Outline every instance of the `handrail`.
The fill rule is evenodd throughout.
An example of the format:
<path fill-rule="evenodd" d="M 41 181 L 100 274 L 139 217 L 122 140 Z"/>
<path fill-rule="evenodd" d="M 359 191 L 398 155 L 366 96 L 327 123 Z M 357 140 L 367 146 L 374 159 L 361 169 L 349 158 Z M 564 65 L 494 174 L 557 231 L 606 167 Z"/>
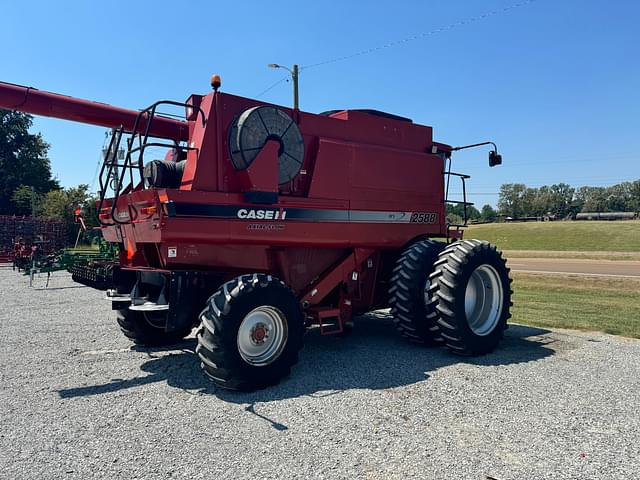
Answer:
<path fill-rule="evenodd" d="M 124 193 L 122 189 L 128 170 L 129 176 L 129 185 L 132 191 L 139 188 L 146 189 L 143 179 L 144 175 L 144 153 L 146 148 L 151 147 L 171 148 L 185 151 L 194 150 L 199 153 L 199 148 L 188 146 L 179 146 L 179 142 L 174 140 L 173 144 L 154 142 L 149 142 L 149 137 L 155 137 L 152 128 L 153 121 L 160 115 L 156 114 L 157 107 L 161 105 L 171 105 L 185 108 L 185 114 L 187 108 L 196 108 L 199 113 L 203 128 L 206 123 L 206 118 L 203 110 L 199 106 L 195 107 L 186 103 L 167 100 L 160 100 L 139 112 L 135 120 L 127 142 L 127 150 L 123 164 L 119 164 L 116 156 L 112 159 L 106 156 L 100 174 L 100 183 L 101 191 L 99 208 L 100 212 L 104 203 L 109 178 L 117 178 L 115 187 L 113 201 L 111 208 L 110 216 L 113 223 L 104 223 L 99 219 L 101 225 L 127 224 L 134 220 L 134 212 L 130 207 L 127 220 L 121 220 L 117 217 L 116 212 L 119 197 Z M 116 143 L 114 147 L 115 134 L 112 137 L 108 152 L 115 148 L 116 155 L 119 147 L 124 128 L 120 127 Z M 136 184 L 134 177 L 134 169 L 138 170 L 140 182 Z M 108 166 L 107 181 L 103 182 L 104 171 Z M 116 172 L 117 177 L 112 174 L 115 167 L 120 167 L 122 171 Z M 134 153 L 138 154 L 135 164 L 133 158 Z"/>

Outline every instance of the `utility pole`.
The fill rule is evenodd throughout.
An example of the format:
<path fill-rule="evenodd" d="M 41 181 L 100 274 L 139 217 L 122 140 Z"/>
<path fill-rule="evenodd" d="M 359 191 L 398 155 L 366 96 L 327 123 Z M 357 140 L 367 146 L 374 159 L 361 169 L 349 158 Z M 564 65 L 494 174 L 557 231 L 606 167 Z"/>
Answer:
<path fill-rule="evenodd" d="M 291 73 L 292 75 L 294 103 L 293 107 L 295 111 L 299 109 L 299 101 L 298 78 L 298 74 L 299 72 L 298 65 L 294 63 L 292 72 Z"/>
<path fill-rule="evenodd" d="M 273 63 L 268 65 L 269 68 L 281 68 L 287 70 L 291 75 L 293 86 L 293 106 L 294 110 L 299 110 L 299 87 L 298 83 L 299 73 L 299 67 L 297 64 L 293 64 L 292 69 L 278 64 Z"/>

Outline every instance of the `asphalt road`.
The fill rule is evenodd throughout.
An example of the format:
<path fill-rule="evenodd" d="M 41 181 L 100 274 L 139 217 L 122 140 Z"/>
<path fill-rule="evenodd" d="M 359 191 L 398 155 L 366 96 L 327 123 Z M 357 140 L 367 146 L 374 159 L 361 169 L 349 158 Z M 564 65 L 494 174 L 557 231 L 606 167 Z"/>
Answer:
<path fill-rule="evenodd" d="M 606 260 L 572 259 L 538 258 L 513 258 L 508 260 L 508 265 L 513 271 L 528 272 L 539 272 L 604 276 L 624 277 L 629 276 L 640 277 L 640 261 L 620 260 Z"/>
<path fill-rule="evenodd" d="M 499 350 L 481 358 L 458 358 L 441 349 L 428 349 L 403 342 L 383 313 L 358 320 L 355 333 L 348 338 L 322 337 L 312 331 L 292 376 L 278 386 L 246 395 L 218 390 L 201 374 L 192 337 L 170 350 L 134 349 L 120 333 L 102 293 L 73 284 L 67 274 L 55 273 L 49 289 L 44 290 L 44 278 L 36 279 L 34 290 L 29 288 L 27 278 L 0 268 L 0 454 L 0 479 L 240 479 L 244 478 L 407 479 L 640 479 L 640 342 L 611 336 L 512 326 Z"/>

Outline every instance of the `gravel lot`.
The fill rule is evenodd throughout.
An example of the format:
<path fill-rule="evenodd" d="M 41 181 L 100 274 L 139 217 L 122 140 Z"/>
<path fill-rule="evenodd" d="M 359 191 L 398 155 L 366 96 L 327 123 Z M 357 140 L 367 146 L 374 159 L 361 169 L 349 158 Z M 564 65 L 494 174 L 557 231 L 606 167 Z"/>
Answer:
<path fill-rule="evenodd" d="M 406 343 L 396 335 L 388 318 L 363 317 L 350 338 L 321 337 L 315 332 L 309 333 L 301 359 L 290 378 L 277 387 L 247 395 L 217 390 L 200 372 L 191 337 L 172 350 L 134 349 L 120 333 L 103 293 L 74 284 L 65 273 L 55 273 L 47 290 L 42 277 L 29 289 L 28 278 L 0 267 L 0 289 L 3 307 L 0 311 L 0 477 L 8 479 L 87 478 L 131 479 L 180 478 L 340 478 L 562 479 L 640 478 L 640 341 L 609 336 L 511 326 L 502 347 L 492 355 L 476 359 L 459 359 L 442 350 L 425 349 Z"/>

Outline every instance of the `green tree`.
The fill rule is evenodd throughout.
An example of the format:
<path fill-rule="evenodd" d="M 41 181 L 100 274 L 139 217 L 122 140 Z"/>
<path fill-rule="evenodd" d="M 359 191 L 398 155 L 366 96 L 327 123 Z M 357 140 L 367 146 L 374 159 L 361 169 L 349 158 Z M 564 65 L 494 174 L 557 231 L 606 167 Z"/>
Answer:
<path fill-rule="evenodd" d="M 628 194 L 628 190 L 625 183 L 620 183 L 622 184 L 613 185 L 607 188 L 606 193 L 607 200 L 606 201 L 606 207 L 607 211 L 626 211 L 629 203 L 630 203 L 630 199 Z"/>
<path fill-rule="evenodd" d="M 69 222 L 73 222 L 75 209 L 79 206 L 85 210 L 89 209 L 91 197 L 88 192 L 90 187 L 86 184 L 82 184 L 77 187 L 72 187 L 48 192 L 44 197 L 42 201 L 42 216 L 49 219 Z"/>
<path fill-rule="evenodd" d="M 85 224 L 88 228 L 99 226 L 98 218 L 97 205 L 99 199 L 99 195 L 92 195 L 87 197 L 87 199 L 82 206 L 82 213 Z"/>
<path fill-rule="evenodd" d="M 627 207 L 627 211 L 635 212 L 640 214 L 640 180 L 636 180 L 628 183 L 628 192 L 629 198 Z"/>
<path fill-rule="evenodd" d="M 536 216 L 540 215 L 539 210 L 537 207 L 539 193 L 537 188 L 532 188 L 528 187 L 524 189 L 521 195 L 521 200 L 522 216 Z"/>
<path fill-rule="evenodd" d="M 28 130 L 32 125 L 32 117 L 27 114 L 0 109 L 0 173 L 0 214 L 12 214 L 16 208 L 25 208 L 23 203 L 19 207 L 14 203 L 13 195 L 20 186 L 34 187 L 35 191 L 39 193 L 45 193 L 59 188 L 58 182 L 52 178 L 50 162 L 47 155 L 49 146 L 43 139 L 40 134 L 30 134 Z M 16 198 L 18 202 L 23 202 L 26 198 L 22 189 Z"/>
<path fill-rule="evenodd" d="M 480 216 L 480 220 L 487 222 L 495 220 L 497 216 L 497 212 L 496 211 L 491 205 L 487 204 L 485 204 L 481 209 Z"/>
<path fill-rule="evenodd" d="M 582 212 L 605 212 L 607 196 L 605 187 L 593 187 L 585 186 L 578 189 L 577 195 L 582 204 Z"/>
<path fill-rule="evenodd" d="M 504 215 L 510 216 L 514 218 L 522 217 L 525 213 L 523 201 L 524 193 L 527 186 L 523 184 L 503 184 L 500 189 L 498 205 L 499 212 Z"/>
<path fill-rule="evenodd" d="M 550 191 L 552 200 L 550 212 L 556 215 L 560 218 L 566 217 L 572 204 L 574 197 L 575 189 L 569 185 L 564 183 L 550 185 Z"/>
<path fill-rule="evenodd" d="M 13 214 L 20 215 L 30 215 L 32 214 L 39 215 L 41 207 L 42 195 L 35 191 L 33 187 L 22 185 L 15 189 L 11 198 L 13 205 Z"/>
<path fill-rule="evenodd" d="M 464 204 L 447 204 L 447 209 L 446 207 L 447 215 L 450 223 L 454 223 L 459 224 L 463 223 L 464 219 Z M 467 207 L 467 220 L 476 220 L 480 219 L 480 212 L 472 204 Z"/>

